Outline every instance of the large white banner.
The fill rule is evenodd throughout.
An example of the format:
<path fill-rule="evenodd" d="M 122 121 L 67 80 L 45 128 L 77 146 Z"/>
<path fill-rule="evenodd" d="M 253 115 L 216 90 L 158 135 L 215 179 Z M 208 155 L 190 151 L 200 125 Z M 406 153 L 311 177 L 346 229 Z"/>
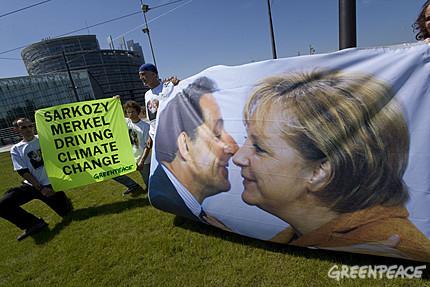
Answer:
<path fill-rule="evenodd" d="M 151 171 L 149 194 L 151 202 L 157 208 L 254 238 L 297 245 L 408 258 L 430 262 L 430 143 L 429 46 L 425 44 L 405 44 L 396 46 L 345 50 L 333 53 L 272 60 L 233 67 L 216 66 L 180 82 L 169 99 L 160 106 Z"/>

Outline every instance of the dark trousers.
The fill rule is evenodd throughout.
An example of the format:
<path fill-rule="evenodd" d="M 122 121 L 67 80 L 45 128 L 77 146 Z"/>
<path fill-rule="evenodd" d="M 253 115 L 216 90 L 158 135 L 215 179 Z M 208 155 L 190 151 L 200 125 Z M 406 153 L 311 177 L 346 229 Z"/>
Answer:
<path fill-rule="evenodd" d="M 70 201 L 67 197 L 64 192 L 57 192 L 53 195 L 48 197 L 43 195 L 42 193 L 31 186 L 24 183 L 22 186 L 13 188 L 7 191 L 0 200 L 0 217 L 4 218 L 22 229 L 27 229 L 36 223 L 40 219 L 20 207 L 20 206 L 34 199 L 39 199 L 45 203 L 59 215 L 63 217 L 70 211 Z"/>
<path fill-rule="evenodd" d="M 112 179 L 121 184 L 125 186 L 130 189 L 138 188 L 139 186 L 139 184 L 133 180 L 133 179 L 126 175 L 120 175 L 120 176 L 113 178 Z M 140 173 L 145 183 L 147 189 L 148 187 L 149 182 L 150 164 L 144 164 L 144 168 L 142 170 L 138 170 Z"/>

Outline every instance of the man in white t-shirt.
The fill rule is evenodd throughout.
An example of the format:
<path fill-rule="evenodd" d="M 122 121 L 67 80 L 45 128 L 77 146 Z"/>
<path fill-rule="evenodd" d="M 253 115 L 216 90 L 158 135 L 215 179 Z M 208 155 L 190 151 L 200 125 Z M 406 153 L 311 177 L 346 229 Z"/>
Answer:
<path fill-rule="evenodd" d="M 126 122 L 135 160 L 136 160 L 137 169 L 141 174 L 141 175 L 147 187 L 148 186 L 148 182 L 150 167 L 150 157 L 143 159 L 143 154 L 149 134 L 150 125 L 139 117 L 141 110 L 140 105 L 134 101 L 127 101 L 124 105 L 124 110 L 127 116 Z M 136 195 L 143 190 L 142 189 L 139 184 L 129 177 L 124 175 L 113 178 L 114 180 L 124 185 L 128 188 L 123 194 L 129 194 Z"/>
<path fill-rule="evenodd" d="M 16 131 L 20 133 L 23 139 L 12 147 L 10 151 L 14 169 L 24 179 L 23 185 L 8 190 L 0 200 L 0 217 L 4 218 L 23 230 L 23 233 L 17 237 L 18 241 L 36 233 L 47 227 L 47 223 L 42 219 L 37 217 L 21 208 L 22 205 L 34 199 L 38 199 L 44 202 L 58 214 L 63 217 L 67 215 L 73 208 L 70 200 L 62 191 L 56 192 L 53 191 L 46 173 L 42 156 L 38 137 L 34 132 L 34 125 L 28 118 L 20 118 L 13 122 Z"/>
<path fill-rule="evenodd" d="M 159 77 L 157 68 L 152 64 L 148 63 L 142 65 L 139 69 L 139 76 L 143 83 L 150 88 L 145 94 L 145 107 L 146 111 L 147 119 L 150 124 L 149 137 L 145 148 L 142 157 L 144 161 L 149 156 L 154 138 L 155 134 L 157 112 L 160 105 L 164 101 L 171 96 L 174 86 L 178 84 L 179 80 L 175 77 L 171 77 L 163 82 Z"/>

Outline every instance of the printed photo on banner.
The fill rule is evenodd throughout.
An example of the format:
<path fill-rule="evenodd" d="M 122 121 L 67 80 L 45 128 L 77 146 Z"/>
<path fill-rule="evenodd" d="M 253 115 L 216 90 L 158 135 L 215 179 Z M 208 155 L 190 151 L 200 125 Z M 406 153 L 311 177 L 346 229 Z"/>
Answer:
<path fill-rule="evenodd" d="M 216 85 L 213 81 L 205 77 L 200 77 L 179 93 L 169 102 L 164 110 L 163 117 L 159 119 L 158 127 L 160 131 L 156 137 L 155 144 L 156 148 L 155 155 L 158 165 L 150 181 L 151 191 L 151 203 L 157 208 L 193 219 L 205 222 L 210 222 L 224 226 L 217 219 L 204 211 L 201 206 L 205 199 L 221 192 L 227 192 L 231 188 L 228 176 L 228 162 L 237 149 L 237 144 L 224 128 L 224 122 L 218 104 L 212 94 L 217 90 Z"/>
<path fill-rule="evenodd" d="M 430 99 L 423 99 L 427 86 L 425 80 L 430 71 L 424 64 L 428 59 L 428 45 L 412 44 L 410 45 L 368 49 L 354 49 L 334 53 L 275 60 L 234 67 L 219 66 L 210 68 L 180 83 L 172 97 L 159 109 L 149 190 L 151 204 L 162 210 L 243 235 L 270 241 L 301 246 L 405 258 L 430 262 L 430 213 L 428 208 L 430 185 L 430 152 L 424 148 L 430 141 L 425 110 L 430 108 Z"/>
<path fill-rule="evenodd" d="M 56 106 L 38 110 L 35 116 L 37 128 L 39 132 L 40 143 L 44 157 L 46 170 L 54 189 L 67 189 L 100 181 L 131 172 L 136 169 L 128 133 L 121 104 L 119 99 L 103 99 Z"/>

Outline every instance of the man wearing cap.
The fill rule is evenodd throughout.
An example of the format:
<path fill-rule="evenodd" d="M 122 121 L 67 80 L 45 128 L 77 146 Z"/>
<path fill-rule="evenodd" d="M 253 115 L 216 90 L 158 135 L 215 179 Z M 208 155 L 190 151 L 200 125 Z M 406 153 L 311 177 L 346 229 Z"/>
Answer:
<path fill-rule="evenodd" d="M 150 128 L 149 133 L 150 137 L 148 139 L 147 144 L 142 156 L 143 160 L 145 160 L 149 154 L 152 147 L 152 143 L 154 139 L 155 133 L 156 121 L 156 117 L 160 103 L 167 99 L 171 94 L 175 85 L 179 84 L 179 80 L 175 77 L 171 77 L 164 81 L 164 82 L 160 80 L 156 66 L 150 63 L 146 63 L 139 67 L 139 77 L 147 87 L 151 88 L 145 93 L 145 107 L 146 111 L 147 119 L 150 124 Z"/>

